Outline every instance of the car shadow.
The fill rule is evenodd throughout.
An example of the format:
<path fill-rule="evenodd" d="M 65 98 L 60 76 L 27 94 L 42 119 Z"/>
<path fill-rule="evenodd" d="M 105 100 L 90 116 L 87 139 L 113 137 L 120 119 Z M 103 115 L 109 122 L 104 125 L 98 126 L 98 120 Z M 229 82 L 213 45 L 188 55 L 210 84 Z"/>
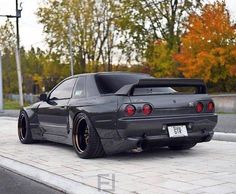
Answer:
<path fill-rule="evenodd" d="M 203 156 L 207 154 L 205 150 L 200 149 L 202 150 L 200 152 L 197 147 L 201 145 L 195 145 L 197 146 L 193 148 L 188 150 L 171 150 L 167 147 L 155 147 L 140 151 L 136 150 L 129 151 L 121 153 L 110 155 L 108 155 L 102 158 L 93 158 L 92 160 L 117 160 L 121 161 L 125 160 L 126 161 L 139 160 L 143 160 L 153 158 L 158 159 L 158 158 L 162 159 L 166 158 L 171 159 L 180 158 L 187 157 L 185 158 L 192 157 Z M 39 141 L 35 144 L 45 147 L 54 147 L 62 149 L 69 152 L 74 153 L 74 148 L 70 145 L 69 145 L 58 143 L 47 141 Z"/>
<path fill-rule="evenodd" d="M 116 154 L 114 155 L 108 156 L 109 159 L 120 160 L 120 161 L 125 160 L 131 160 L 135 159 L 136 161 L 139 160 L 154 158 L 156 159 L 160 158 L 164 159 L 163 158 L 173 159 L 181 157 L 181 158 L 186 157 L 190 157 L 202 155 L 204 153 L 201 153 L 197 151 L 197 147 L 189 150 L 171 150 L 167 147 L 156 147 L 158 148 L 154 148 L 147 150 L 146 150 L 139 152 L 132 151 L 123 153 Z"/>
<path fill-rule="evenodd" d="M 33 144 L 38 145 L 40 145 L 42 147 L 54 147 L 70 151 L 74 151 L 73 148 L 73 146 L 65 144 L 54 142 L 43 140 L 38 141 L 40 140 L 37 141 Z"/>

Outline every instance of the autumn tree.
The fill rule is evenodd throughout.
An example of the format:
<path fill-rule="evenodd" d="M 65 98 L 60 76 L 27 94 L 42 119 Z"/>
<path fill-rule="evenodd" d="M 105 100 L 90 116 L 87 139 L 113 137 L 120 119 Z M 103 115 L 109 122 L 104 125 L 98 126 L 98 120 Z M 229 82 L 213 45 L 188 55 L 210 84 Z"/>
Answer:
<path fill-rule="evenodd" d="M 22 67 L 24 82 L 24 91 L 27 93 L 32 93 L 37 94 L 41 92 L 48 91 L 50 91 L 58 82 L 62 80 L 70 74 L 70 70 L 69 65 L 60 61 L 60 56 L 59 56 L 55 53 L 47 53 L 47 51 L 44 51 L 39 48 L 35 48 L 31 47 L 31 49 L 27 51 L 26 52 L 24 48 L 21 48 L 21 53 Z"/>
<path fill-rule="evenodd" d="M 69 65 L 65 64 L 60 61 L 60 57 L 53 52 L 49 53 L 38 48 L 33 48 L 33 47 L 29 50 L 25 50 L 25 48 L 21 46 L 20 50 L 21 56 L 21 63 L 23 79 L 23 86 L 24 92 L 29 93 L 39 93 L 44 90 L 44 89 L 48 91 L 57 83 L 61 80 L 69 75 Z M 0 48 L 2 51 L 3 77 L 3 86 L 4 94 L 11 93 L 18 93 L 18 83 L 16 77 L 17 77 L 16 68 L 15 52 L 16 42 L 16 37 L 13 24 L 9 20 L 5 20 L 7 21 L 0 27 Z M 60 71 L 57 70 L 60 69 Z"/>
<path fill-rule="evenodd" d="M 99 1 L 93 0 L 73 0 L 69 1 L 65 0 L 46 0 L 44 5 L 39 8 L 37 13 L 39 20 L 44 26 L 44 31 L 46 34 L 46 40 L 51 51 L 62 57 L 62 60 L 68 61 L 69 55 L 68 29 L 71 24 L 71 35 L 74 52 L 75 60 L 79 67 L 79 71 L 82 72 L 86 71 L 86 65 L 92 65 L 93 71 L 97 70 L 99 63 L 109 66 L 106 69 L 111 70 L 112 55 L 112 51 L 114 47 L 114 38 L 115 34 L 113 33 L 114 27 L 113 21 L 115 6 L 114 1 L 110 0 L 103 0 Z"/>
<path fill-rule="evenodd" d="M 149 73 L 154 76 L 157 77 L 177 77 L 179 76 L 179 72 L 177 69 L 177 63 L 173 60 L 173 56 L 177 51 L 177 47 L 170 49 L 169 50 L 167 42 L 159 39 L 158 41 L 150 43 L 147 48 L 145 55 L 146 60 L 143 64 L 148 68 L 149 68 Z"/>
<path fill-rule="evenodd" d="M 137 60 L 141 61 L 147 57 L 146 52 L 154 52 L 149 48 L 157 49 L 153 47 L 153 44 L 160 39 L 165 41 L 169 54 L 178 47 L 180 43 L 180 37 L 184 30 L 183 25 L 188 15 L 192 12 L 197 10 L 201 5 L 201 0 L 190 1 L 188 0 L 138 0 L 121 0 L 120 3 L 121 8 L 120 17 L 117 21 L 117 25 L 121 30 L 121 32 L 124 38 L 121 42 L 120 47 L 123 48 L 123 52 L 130 58 L 135 52 Z"/>
<path fill-rule="evenodd" d="M 196 77 L 203 78 L 206 82 L 218 83 L 222 86 L 222 90 L 226 91 L 230 89 L 228 86 L 232 79 L 235 78 L 236 74 L 234 70 L 236 65 L 236 31 L 235 24 L 232 24 L 229 13 L 224 2 L 218 1 L 212 4 L 206 4 L 202 10 L 200 14 L 193 14 L 189 17 L 188 28 L 187 33 L 182 37 L 182 41 L 181 52 L 175 55 L 175 58 L 181 65 L 179 69 L 185 77 Z"/>
<path fill-rule="evenodd" d="M 7 93 L 11 91 L 17 92 L 17 83 L 16 79 L 11 79 L 17 76 L 16 71 L 15 56 L 14 52 L 16 45 L 16 35 L 14 31 L 14 27 L 11 21 L 9 19 L 1 26 L 0 27 L 0 48 L 2 51 L 3 56 L 2 57 L 3 69 L 3 73 L 4 93 Z"/>
<path fill-rule="evenodd" d="M 8 18 L 5 23 L 3 24 L 5 25 L 0 26 L 0 47 L 2 50 L 7 49 L 11 50 L 12 52 L 15 48 L 16 44 L 16 35 L 14 31 L 14 27 L 12 23 Z"/>

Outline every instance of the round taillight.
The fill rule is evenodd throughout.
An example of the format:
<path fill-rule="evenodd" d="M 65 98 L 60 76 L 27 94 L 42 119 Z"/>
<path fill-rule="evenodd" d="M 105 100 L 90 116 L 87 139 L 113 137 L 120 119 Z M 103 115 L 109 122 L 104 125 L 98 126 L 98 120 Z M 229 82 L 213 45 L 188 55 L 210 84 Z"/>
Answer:
<path fill-rule="evenodd" d="M 148 104 L 144 104 L 146 105 L 143 105 L 143 109 L 142 110 L 144 115 L 150 115 L 152 111 L 152 106 Z"/>
<path fill-rule="evenodd" d="M 201 113 L 202 112 L 204 107 L 202 103 L 200 102 L 198 102 L 196 106 L 196 112 Z"/>
<path fill-rule="evenodd" d="M 132 105 L 127 105 L 125 108 L 125 112 L 127 116 L 133 116 L 135 114 L 136 110 L 134 106 Z"/>
<path fill-rule="evenodd" d="M 212 112 L 214 111 L 214 107 L 215 107 L 213 102 L 209 102 L 207 105 L 207 111 Z"/>

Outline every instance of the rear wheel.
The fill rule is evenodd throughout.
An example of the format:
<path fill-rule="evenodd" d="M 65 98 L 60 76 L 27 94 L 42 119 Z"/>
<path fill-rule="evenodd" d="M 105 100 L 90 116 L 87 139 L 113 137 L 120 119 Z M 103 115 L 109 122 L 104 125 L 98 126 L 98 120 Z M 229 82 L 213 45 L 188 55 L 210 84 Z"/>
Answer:
<path fill-rule="evenodd" d="M 18 135 L 20 142 L 24 144 L 28 144 L 33 143 L 32 135 L 31 132 L 29 124 L 29 120 L 27 115 L 25 111 L 21 111 L 18 121 Z"/>
<path fill-rule="evenodd" d="M 170 148 L 168 149 L 175 150 L 183 150 L 190 149 L 196 145 L 198 143 L 184 143 L 180 144 L 175 144 L 167 146 Z"/>
<path fill-rule="evenodd" d="M 82 113 L 81 113 L 76 116 L 76 117 L 74 121 L 74 126 L 72 138 L 73 141 L 73 145 L 76 152 L 81 158 L 92 158 L 101 157 L 105 155 L 102 144 L 101 143 L 100 138 L 86 115 Z"/>

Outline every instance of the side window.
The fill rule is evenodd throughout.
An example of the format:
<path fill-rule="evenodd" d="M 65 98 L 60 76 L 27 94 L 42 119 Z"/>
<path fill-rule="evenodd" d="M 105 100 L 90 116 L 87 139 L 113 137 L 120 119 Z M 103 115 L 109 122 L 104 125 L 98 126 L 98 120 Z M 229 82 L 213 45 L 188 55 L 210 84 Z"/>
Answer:
<path fill-rule="evenodd" d="M 84 77 L 78 77 L 74 92 L 74 97 L 77 98 L 85 97 L 86 95 L 85 85 L 85 81 L 86 77 L 82 76 Z"/>
<path fill-rule="evenodd" d="M 50 95 L 50 99 L 67 99 L 71 98 L 73 89 L 76 79 L 74 78 L 70 79 L 69 79 L 61 83 Z"/>
<path fill-rule="evenodd" d="M 90 97 L 99 96 L 100 94 L 97 87 L 97 84 L 96 84 L 94 76 L 90 75 L 91 76 L 87 76 L 86 81 L 86 88 L 87 96 Z"/>

